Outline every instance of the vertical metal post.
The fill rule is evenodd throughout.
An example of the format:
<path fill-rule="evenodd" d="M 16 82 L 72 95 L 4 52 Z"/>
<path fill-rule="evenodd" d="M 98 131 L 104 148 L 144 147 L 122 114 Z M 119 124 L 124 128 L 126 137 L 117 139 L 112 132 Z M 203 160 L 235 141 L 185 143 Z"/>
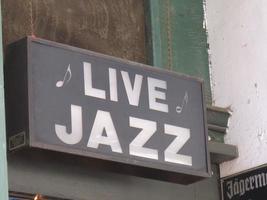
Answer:
<path fill-rule="evenodd" d="M 3 55 L 2 36 L 2 19 L 1 6 L 0 8 L 0 19 L 1 23 L 0 30 L 0 199 L 3 200 L 7 200 L 8 198 L 8 190 L 7 171 L 7 166 L 6 147 L 6 137 L 5 118 L 5 114 L 4 95 L 4 83 L 3 64 Z M 1 0 L 0 2 L 0 7 L 1 5 Z"/>

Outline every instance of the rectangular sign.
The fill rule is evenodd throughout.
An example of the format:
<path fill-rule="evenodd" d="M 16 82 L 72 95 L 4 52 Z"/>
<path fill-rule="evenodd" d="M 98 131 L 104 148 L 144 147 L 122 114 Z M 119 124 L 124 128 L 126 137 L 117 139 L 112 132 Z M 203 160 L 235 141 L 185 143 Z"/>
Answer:
<path fill-rule="evenodd" d="M 265 167 L 261 167 L 229 177 L 222 179 L 221 183 L 222 189 L 223 200 L 261 200 L 266 199 L 267 195 L 267 166 L 263 166 Z"/>
<path fill-rule="evenodd" d="M 25 133 L 27 139 L 25 143 L 32 147 L 46 149 L 80 155 L 108 162 L 113 165 L 120 164 L 132 169 L 138 175 L 184 183 L 190 183 L 209 176 L 210 172 L 207 145 L 207 133 L 205 117 L 205 103 L 203 99 L 203 82 L 195 78 L 179 75 L 175 73 L 144 65 L 44 40 L 29 37 L 10 46 L 6 60 L 6 77 L 7 127 L 10 140 L 13 149 L 17 149 L 15 144 L 24 144 L 20 133 Z"/>

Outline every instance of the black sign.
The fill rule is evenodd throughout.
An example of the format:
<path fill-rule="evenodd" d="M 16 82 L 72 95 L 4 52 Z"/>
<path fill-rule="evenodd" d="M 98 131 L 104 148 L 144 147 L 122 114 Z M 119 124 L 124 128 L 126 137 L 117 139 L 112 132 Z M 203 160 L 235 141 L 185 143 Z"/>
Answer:
<path fill-rule="evenodd" d="M 144 174 L 151 172 L 164 175 L 163 180 L 168 180 L 171 176 L 174 182 L 189 183 L 209 176 L 209 163 L 207 147 L 207 134 L 205 120 L 205 104 L 203 100 L 203 84 L 200 80 L 136 63 L 60 44 L 39 39 L 27 38 L 10 46 L 10 50 L 7 55 L 6 69 L 7 125 L 11 150 L 28 144 L 32 147 L 52 150 L 85 156 L 92 158 L 109 161 L 113 164 L 119 163 L 131 168 L 135 171 L 139 168 L 146 170 Z M 25 143 L 23 134 L 27 138 Z"/>
<path fill-rule="evenodd" d="M 221 184 L 222 182 L 223 199 L 226 200 L 262 200 L 267 198 L 267 167 L 265 166 L 266 167 L 262 167 L 246 172 L 227 178 L 222 179 Z"/>

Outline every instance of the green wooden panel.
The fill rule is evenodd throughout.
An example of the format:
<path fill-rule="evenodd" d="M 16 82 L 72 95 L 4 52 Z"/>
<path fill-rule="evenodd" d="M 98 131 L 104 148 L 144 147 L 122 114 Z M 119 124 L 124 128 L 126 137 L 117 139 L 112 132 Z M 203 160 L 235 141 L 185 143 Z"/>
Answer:
<path fill-rule="evenodd" d="M 224 143 L 224 136 L 225 134 L 219 132 L 214 130 L 210 130 L 209 128 L 208 133 L 209 136 L 211 141 L 220 142 L 220 143 Z"/>
<path fill-rule="evenodd" d="M 210 82 L 209 69 L 208 50 L 206 30 L 203 26 L 204 15 L 203 4 L 203 0 L 150 0 L 146 2 L 147 24 L 148 46 L 149 64 L 178 72 L 198 77 L 205 80 L 205 88 L 206 100 L 208 104 L 211 104 L 211 95 Z"/>
<path fill-rule="evenodd" d="M 3 71 L 3 63 L 2 44 L 2 25 L 0 28 L 0 199 L 3 200 L 8 199 L 7 179 L 7 168 L 6 149 L 6 138 L 5 119 L 4 98 L 4 90 Z M 1 12 L 1 8 L 0 10 L 0 19 L 2 23 Z"/>
<path fill-rule="evenodd" d="M 146 30 L 147 38 L 147 46 L 148 64 L 162 68 L 166 68 L 164 67 L 167 66 L 167 59 L 168 55 L 166 50 L 167 48 L 166 44 L 167 46 L 166 40 L 167 42 L 167 36 L 165 31 L 163 27 L 164 27 L 165 19 L 162 14 L 163 12 L 164 14 L 164 6 L 163 8 L 161 1 L 163 0 L 148 0 L 146 1 L 145 2 Z"/>
<path fill-rule="evenodd" d="M 222 127 L 228 128 L 228 122 L 231 115 L 231 111 L 224 108 L 221 108 L 212 106 L 208 106 L 207 109 L 207 120 L 209 124 L 211 124 Z"/>

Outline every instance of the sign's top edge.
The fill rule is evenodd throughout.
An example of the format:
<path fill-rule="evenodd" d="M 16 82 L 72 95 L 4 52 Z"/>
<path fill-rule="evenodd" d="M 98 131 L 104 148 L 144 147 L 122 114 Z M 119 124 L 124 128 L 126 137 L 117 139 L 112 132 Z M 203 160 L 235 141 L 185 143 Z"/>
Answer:
<path fill-rule="evenodd" d="M 61 48 L 72 51 L 80 52 L 81 53 L 88 54 L 95 56 L 100 56 L 106 59 L 111 59 L 115 61 L 122 62 L 128 64 L 129 64 L 140 67 L 146 68 L 149 70 L 151 70 L 157 72 L 163 72 L 171 75 L 175 75 L 181 77 L 179 78 L 188 79 L 201 83 L 199 84 L 204 84 L 204 80 L 201 78 L 184 74 L 174 71 L 169 70 L 167 69 L 163 69 L 158 66 L 152 66 L 145 64 L 132 61 L 116 57 L 100 53 L 96 52 L 86 49 L 84 49 L 66 44 L 61 43 L 48 40 L 36 37 L 30 36 L 28 36 L 22 39 L 27 39 L 28 42 L 34 42 L 39 43 L 45 45 Z"/>

